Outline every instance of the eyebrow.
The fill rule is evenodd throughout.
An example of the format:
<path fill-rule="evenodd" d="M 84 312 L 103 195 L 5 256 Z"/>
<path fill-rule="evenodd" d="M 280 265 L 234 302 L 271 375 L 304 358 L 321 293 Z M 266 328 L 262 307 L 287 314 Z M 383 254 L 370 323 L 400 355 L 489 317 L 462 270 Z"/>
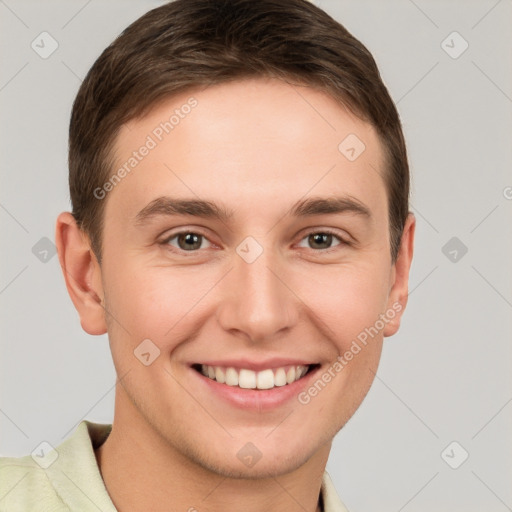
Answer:
<path fill-rule="evenodd" d="M 195 199 L 180 199 L 164 196 L 152 201 L 136 215 L 136 224 L 142 224 L 154 217 L 159 216 L 186 215 L 204 218 L 209 218 L 226 222 L 234 216 L 234 211 L 210 201 Z M 370 210 L 363 202 L 349 196 L 341 197 L 311 197 L 297 202 L 292 207 L 287 215 L 297 217 L 306 217 L 325 214 L 340 214 L 351 213 L 369 218 L 373 217 Z"/>

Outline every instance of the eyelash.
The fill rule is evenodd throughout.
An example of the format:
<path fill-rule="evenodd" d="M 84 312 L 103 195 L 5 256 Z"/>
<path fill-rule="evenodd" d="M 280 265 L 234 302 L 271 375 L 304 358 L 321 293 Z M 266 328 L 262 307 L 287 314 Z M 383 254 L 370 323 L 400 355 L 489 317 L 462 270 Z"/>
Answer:
<path fill-rule="evenodd" d="M 341 246 L 347 246 L 351 244 L 336 232 L 327 228 L 328 229 L 313 230 L 306 233 L 300 240 L 300 242 L 312 235 L 319 234 L 331 235 L 339 241 L 339 244 L 326 249 L 309 249 L 312 251 L 318 253 L 331 253 Z M 190 234 L 198 235 L 212 243 L 209 241 L 207 236 L 199 232 L 190 230 L 184 230 L 172 234 L 160 242 L 160 245 L 169 247 L 172 252 L 176 252 L 182 255 L 190 256 L 200 251 L 200 249 L 188 251 L 183 250 L 177 247 L 172 246 L 168 243 L 181 235 Z"/>

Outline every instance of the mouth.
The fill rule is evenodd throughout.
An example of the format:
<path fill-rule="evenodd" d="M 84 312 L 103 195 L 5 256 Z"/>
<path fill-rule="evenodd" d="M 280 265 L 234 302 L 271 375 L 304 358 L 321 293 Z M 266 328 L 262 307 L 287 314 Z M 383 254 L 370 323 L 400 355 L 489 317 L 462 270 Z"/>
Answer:
<path fill-rule="evenodd" d="M 193 364 L 192 368 L 203 376 L 220 384 L 235 388 L 249 390 L 270 390 L 276 388 L 282 388 L 290 385 L 302 379 L 317 369 L 321 364 L 295 365 L 286 365 L 273 368 L 268 368 L 257 371 L 246 368 L 240 368 L 232 366 L 222 366 L 203 364 Z"/>

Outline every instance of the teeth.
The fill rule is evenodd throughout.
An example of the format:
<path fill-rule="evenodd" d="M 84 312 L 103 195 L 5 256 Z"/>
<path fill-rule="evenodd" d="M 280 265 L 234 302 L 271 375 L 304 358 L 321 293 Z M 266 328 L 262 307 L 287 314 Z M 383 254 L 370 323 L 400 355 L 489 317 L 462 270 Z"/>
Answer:
<path fill-rule="evenodd" d="M 235 387 L 237 386 L 244 389 L 270 389 L 290 384 L 301 378 L 307 373 L 309 366 L 302 365 L 281 367 L 276 369 L 268 369 L 257 372 L 247 369 L 242 369 L 238 370 L 232 367 L 214 367 L 206 365 L 201 365 L 201 373 L 205 376 L 220 383 Z"/>
<path fill-rule="evenodd" d="M 286 376 L 286 372 L 283 368 L 279 368 L 276 372 L 274 376 L 274 385 L 277 386 L 283 386 L 287 384 Z"/>
<path fill-rule="evenodd" d="M 239 373 L 239 387 L 247 389 L 252 389 L 256 388 L 256 373 L 253 371 L 245 369 L 241 369 Z"/>
<path fill-rule="evenodd" d="M 270 389 L 274 387 L 274 375 L 272 369 L 268 369 L 263 371 L 258 372 L 256 376 L 257 384 L 257 389 Z"/>
<path fill-rule="evenodd" d="M 220 383 L 225 383 L 225 375 L 223 369 L 220 367 L 216 367 L 215 370 L 215 380 Z"/>
<path fill-rule="evenodd" d="M 225 382 L 227 385 L 234 386 L 238 386 L 239 384 L 239 376 L 236 370 L 235 369 L 230 367 L 231 368 L 227 368 L 226 373 L 226 378 Z"/>

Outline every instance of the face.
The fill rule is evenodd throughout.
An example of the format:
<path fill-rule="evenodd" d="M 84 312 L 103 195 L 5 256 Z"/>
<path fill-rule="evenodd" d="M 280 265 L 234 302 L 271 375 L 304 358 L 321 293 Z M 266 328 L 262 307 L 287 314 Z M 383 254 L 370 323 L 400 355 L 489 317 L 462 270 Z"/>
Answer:
<path fill-rule="evenodd" d="M 177 96 L 156 106 L 150 114 L 123 127 L 117 139 L 115 154 L 119 179 L 106 186 L 101 285 L 113 359 L 121 381 L 116 394 L 116 414 L 195 463 L 224 475 L 260 477 L 294 470 L 324 449 L 361 403 L 370 386 L 380 358 L 383 337 L 395 333 L 402 306 L 393 292 L 397 271 L 390 258 L 388 206 L 383 174 L 383 152 L 375 130 L 321 92 L 273 80 L 253 79 L 218 85 Z M 252 466 L 249 457 L 262 457 Z"/>

